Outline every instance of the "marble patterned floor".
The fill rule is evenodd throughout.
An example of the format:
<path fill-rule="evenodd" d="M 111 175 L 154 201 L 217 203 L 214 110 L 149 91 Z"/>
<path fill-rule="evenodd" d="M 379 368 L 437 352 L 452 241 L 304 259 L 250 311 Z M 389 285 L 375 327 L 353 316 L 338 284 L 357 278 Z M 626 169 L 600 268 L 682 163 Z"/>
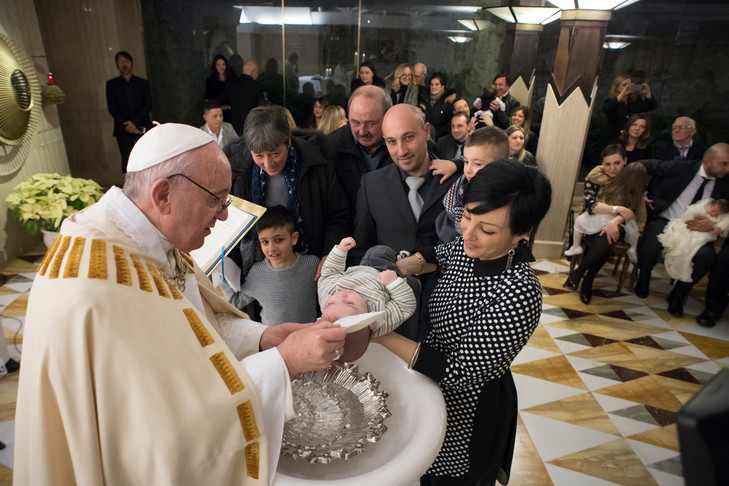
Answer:
<path fill-rule="evenodd" d="M 544 288 L 544 304 L 541 322 L 531 340 L 511 366 L 519 396 L 519 410 L 517 444 L 510 484 L 520 486 L 683 485 L 676 426 L 677 411 L 707 381 L 722 368 L 729 368 L 729 323 L 722 319 L 715 328 L 705 329 L 695 323 L 694 318 L 702 309 L 704 286 L 697 285 L 687 303 L 685 318 L 677 319 L 668 314 L 665 297 L 670 287 L 660 266 L 656 268 L 649 298 L 642 300 L 624 290 L 618 295 L 614 278 L 604 271 L 595 281 L 593 302 L 587 307 L 579 301 L 578 294 L 561 288 L 569 266 L 565 260 L 542 260 L 533 265 Z M 28 293 L 40 256 L 37 252 L 14 260 L 0 270 L 0 316 L 11 356 L 19 360 L 22 347 L 22 333 Z M 7 446 L 0 454 L 0 486 L 12 484 L 13 426 L 18 373 L 0 377 L 0 438 Z"/>

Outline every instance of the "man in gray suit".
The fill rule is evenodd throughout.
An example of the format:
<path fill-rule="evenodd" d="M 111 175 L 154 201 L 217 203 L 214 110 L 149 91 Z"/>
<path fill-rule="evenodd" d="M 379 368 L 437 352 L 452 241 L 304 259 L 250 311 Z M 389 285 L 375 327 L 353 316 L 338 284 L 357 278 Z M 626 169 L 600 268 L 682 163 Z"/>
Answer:
<path fill-rule="evenodd" d="M 229 123 L 223 121 L 223 113 L 221 105 L 214 101 L 205 101 L 204 108 L 203 118 L 206 122 L 200 129 L 211 135 L 216 141 L 225 154 L 229 157 L 228 147 L 233 143 L 240 140 L 233 126 Z"/>

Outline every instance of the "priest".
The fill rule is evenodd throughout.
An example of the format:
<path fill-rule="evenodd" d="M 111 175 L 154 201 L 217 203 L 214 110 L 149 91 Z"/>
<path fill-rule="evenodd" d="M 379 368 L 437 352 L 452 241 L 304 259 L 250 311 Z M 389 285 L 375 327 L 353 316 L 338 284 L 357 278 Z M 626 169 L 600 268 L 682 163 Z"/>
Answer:
<path fill-rule="evenodd" d="M 175 484 L 270 485 L 275 472 L 285 418 L 293 413 L 290 377 L 302 371 L 323 369 L 341 356 L 346 330 L 327 322 L 263 326 L 227 304 L 187 253 L 199 247 L 217 221 L 226 219 L 231 181 L 231 167 L 217 144 L 206 133 L 187 125 L 165 124 L 152 129 L 139 140 L 132 151 L 123 189 L 112 187 L 98 203 L 68 218 L 40 266 L 29 297 L 16 414 L 14 484 L 53 485 Z"/>

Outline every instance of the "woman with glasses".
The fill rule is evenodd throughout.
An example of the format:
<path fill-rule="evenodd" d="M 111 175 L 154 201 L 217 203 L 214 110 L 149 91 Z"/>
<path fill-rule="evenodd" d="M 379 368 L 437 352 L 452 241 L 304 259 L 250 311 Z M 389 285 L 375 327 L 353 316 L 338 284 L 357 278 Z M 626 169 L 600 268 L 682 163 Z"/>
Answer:
<path fill-rule="evenodd" d="M 392 88 L 390 94 L 393 106 L 400 103 L 406 103 L 414 106 L 418 105 L 419 88 L 414 79 L 411 66 L 405 62 L 397 66 L 393 75 Z"/>

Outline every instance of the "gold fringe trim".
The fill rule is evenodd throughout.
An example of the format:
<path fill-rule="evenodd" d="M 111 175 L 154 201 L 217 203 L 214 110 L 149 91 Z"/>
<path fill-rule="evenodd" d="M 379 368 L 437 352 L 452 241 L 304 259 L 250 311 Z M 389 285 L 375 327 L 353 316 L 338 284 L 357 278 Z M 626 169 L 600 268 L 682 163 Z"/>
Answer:
<path fill-rule="evenodd" d="M 223 352 L 218 352 L 210 357 L 211 361 L 228 388 L 231 394 L 234 394 L 243 390 L 245 386 L 230 362 Z"/>
<path fill-rule="evenodd" d="M 48 267 L 51 262 L 56 251 L 61 242 L 61 237 L 59 234 L 52 245 L 48 250 L 45 255 L 37 271 L 41 276 L 45 276 Z"/>
<path fill-rule="evenodd" d="M 195 311 L 191 308 L 185 308 L 183 311 L 192 329 L 199 341 L 202 347 L 204 347 L 214 342 L 214 339 L 202 322 Z"/>
<path fill-rule="evenodd" d="M 150 283 L 149 278 L 146 272 L 143 264 L 137 255 L 130 255 L 131 260 L 137 274 L 140 288 L 144 291 L 148 292 L 152 292 L 152 287 Z"/>
<path fill-rule="evenodd" d="M 147 266 L 158 292 L 161 297 L 170 298 L 170 294 L 168 293 L 165 285 L 164 284 L 164 280 L 158 269 L 152 265 L 148 264 Z"/>
<path fill-rule="evenodd" d="M 131 273 L 128 262 L 126 259 L 125 254 L 123 249 L 113 244 L 113 250 L 117 273 L 117 283 L 126 285 L 131 287 L 132 283 Z"/>
<path fill-rule="evenodd" d="M 60 270 L 64 256 L 70 245 L 71 236 L 64 236 L 59 249 L 55 256 L 52 264 L 50 270 L 48 278 L 58 278 Z"/>
<path fill-rule="evenodd" d="M 188 263 L 187 273 L 193 274 L 194 272 L 193 268 L 194 266 L 194 262 L 192 258 L 189 254 L 188 254 L 181 251 L 179 252 L 180 256 Z"/>
<path fill-rule="evenodd" d="M 173 281 L 167 281 L 167 282 L 169 290 L 174 300 L 183 300 L 183 295 L 178 291 L 177 287 Z"/>
<path fill-rule="evenodd" d="M 92 239 L 91 243 L 90 258 L 88 276 L 89 279 L 108 279 L 107 267 L 106 244 L 105 240 Z"/>
<path fill-rule="evenodd" d="M 64 269 L 63 278 L 74 278 L 78 277 L 78 273 L 83 252 L 85 244 L 86 238 L 82 237 L 75 237 L 73 243 L 69 256 Z"/>
<path fill-rule="evenodd" d="M 259 437 L 260 433 L 257 427 L 254 410 L 251 401 L 249 400 L 237 406 L 238 414 L 242 427 L 246 441 L 251 441 Z"/>
<path fill-rule="evenodd" d="M 246 475 L 250 477 L 255 479 L 259 479 L 259 471 L 260 451 L 260 447 L 259 442 L 256 442 L 246 445 L 245 449 L 246 471 Z"/>

